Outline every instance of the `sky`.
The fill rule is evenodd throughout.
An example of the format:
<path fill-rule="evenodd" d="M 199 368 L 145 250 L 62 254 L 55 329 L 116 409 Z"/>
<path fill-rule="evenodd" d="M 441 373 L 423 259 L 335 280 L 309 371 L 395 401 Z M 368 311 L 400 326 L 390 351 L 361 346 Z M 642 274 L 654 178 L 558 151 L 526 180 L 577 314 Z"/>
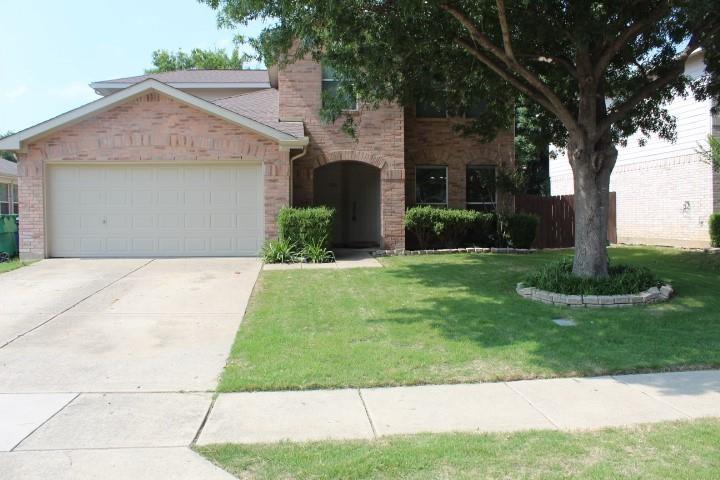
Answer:
<path fill-rule="evenodd" d="M 231 48 L 236 33 L 249 37 L 258 34 L 263 24 L 254 23 L 236 30 L 218 30 L 215 11 L 194 0 L 124 0 L 120 2 L 107 0 L 0 0 L 0 126 L 0 133 L 21 130 L 99 98 L 88 85 L 90 82 L 143 74 L 145 69 L 151 67 L 151 54 L 155 49 L 182 50 L 188 52 L 194 48 Z"/>

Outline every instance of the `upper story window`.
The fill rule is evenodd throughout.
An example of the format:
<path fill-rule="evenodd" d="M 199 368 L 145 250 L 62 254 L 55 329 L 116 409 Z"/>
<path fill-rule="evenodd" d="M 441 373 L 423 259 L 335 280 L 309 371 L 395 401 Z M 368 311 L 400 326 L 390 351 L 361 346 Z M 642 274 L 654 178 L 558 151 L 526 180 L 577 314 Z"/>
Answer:
<path fill-rule="evenodd" d="M 468 209 L 491 212 L 496 210 L 497 201 L 496 192 L 496 170 L 494 166 L 468 166 L 466 176 L 466 201 Z"/>
<path fill-rule="evenodd" d="M 448 183 L 447 166 L 417 166 L 416 171 L 415 182 L 416 204 L 421 205 L 429 205 L 446 207 L 448 203 Z"/>
<path fill-rule="evenodd" d="M 334 69 L 326 64 L 322 64 L 322 95 L 323 107 L 328 107 L 327 102 L 331 99 L 341 102 L 341 106 L 342 110 L 357 111 L 357 98 L 353 95 L 349 95 L 345 92 L 340 92 L 339 89 L 340 81 Z"/>
<path fill-rule="evenodd" d="M 428 101 L 416 101 L 416 117 L 419 118 L 479 118 L 487 109 L 486 101 L 478 100 L 469 105 L 460 112 L 448 107 L 444 102 L 433 103 Z"/>

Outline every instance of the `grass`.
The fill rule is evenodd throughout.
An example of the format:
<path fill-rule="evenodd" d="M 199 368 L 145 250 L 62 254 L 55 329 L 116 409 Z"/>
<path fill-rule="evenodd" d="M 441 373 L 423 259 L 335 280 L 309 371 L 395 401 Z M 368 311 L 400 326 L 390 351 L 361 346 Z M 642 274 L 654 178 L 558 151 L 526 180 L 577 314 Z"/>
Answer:
<path fill-rule="evenodd" d="M 31 262 L 24 261 L 17 259 L 13 259 L 7 262 L 0 263 L 0 273 L 4 273 L 10 271 L 20 268 L 29 264 Z"/>
<path fill-rule="evenodd" d="M 715 367 L 720 365 L 720 298 L 717 294 L 720 275 L 720 256 L 670 249 L 621 247 L 610 249 L 613 262 L 644 266 L 673 284 L 679 295 L 668 303 L 624 309 L 572 309 L 541 304 L 518 297 L 513 288 L 529 272 L 569 252 L 543 252 L 531 255 L 451 255 L 383 258 L 384 269 L 268 271 L 262 274 L 219 385 L 219 391 L 270 390 L 378 386 L 486 381 Z M 561 328 L 551 322 L 556 318 L 573 318 L 578 326 Z"/>
<path fill-rule="evenodd" d="M 215 445 L 195 448 L 216 464 L 242 479 L 449 479 L 573 479 L 717 479 L 720 474 L 720 458 L 717 454 L 717 447 L 720 443 L 720 420 L 702 420 L 691 422 L 657 424 L 624 429 L 613 429 L 581 433 L 566 433 L 551 431 L 504 434 L 431 434 L 408 437 L 394 437 L 373 441 L 323 442 L 300 444 L 283 443 L 272 445 Z"/>

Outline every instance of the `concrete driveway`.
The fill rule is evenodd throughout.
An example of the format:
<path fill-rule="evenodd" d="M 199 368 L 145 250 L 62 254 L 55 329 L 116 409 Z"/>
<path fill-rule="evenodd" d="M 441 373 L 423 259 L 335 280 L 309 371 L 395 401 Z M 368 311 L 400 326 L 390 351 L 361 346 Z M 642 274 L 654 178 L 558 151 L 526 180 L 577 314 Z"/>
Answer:
<path fill-rule="evenodd" d="M 240 323 L 261 265 L 257 259 L 237 258 L 190 259 L 48 259 L 0 276 L 0 453 L 0 470 L 14 478 L 157 478 L 157 472 L 164 472 L 163 478 L 230 478 L 186 448 L 198 433 L 212 402 L 212 395 Z M 102 449 L 102 453 L 86 453 L 90 450 Z"/>

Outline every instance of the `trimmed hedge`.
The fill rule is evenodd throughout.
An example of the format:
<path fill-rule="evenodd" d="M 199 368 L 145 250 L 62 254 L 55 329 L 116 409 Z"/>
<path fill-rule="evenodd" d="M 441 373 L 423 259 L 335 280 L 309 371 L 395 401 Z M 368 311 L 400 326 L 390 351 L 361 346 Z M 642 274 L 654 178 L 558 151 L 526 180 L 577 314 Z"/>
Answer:
<path fill-rule="evenodd" d="M 423 250 L 436 246 L 444 248 L 455 248 L 465 243 L 468 238 L 477 237 L 485 240 L 491 236 L 491 230 L 495 230 L 496 215 L 457 208 L 441 208 L 428 206 L 410 207 L 405 213 L 405 227 L 414 234 L 418 241 L 418 247 Z"/>
<path fill-rule="evenodd" d="M 332 236 L 332 228 L 335 212 L 332 208 L 322 206 L 305 208 L 285 207 L 280 210 L 278 218 L 279 235 L 281 239 L 294 245 L 297 250 L 302 251 L 308 246 L 329 248 Z"/>
<path fill-rule="evenodd" d="M 487 213 L 481 212 L 478 217 L 469 230 L 466 243 L 468 246 L 483 247 L 485 248 L 498 246 L 498 216 L 494 213 Z"/>
<path fill-rule="evenodd" d="M 504 231 L 507 241 L 515 248 L 520 248 L 525 249 L 530 248 L 535 239 L 539 222 L 539 218 L 534 215 L 520 213 L 508 217 L 504 219 Z"/>
<path fill-rule="evenodd" d="M 609 278 L 600 279 L 582 278 L 572 274 L 573 258 L 566 258 L 556 262 L 548 264 L 539 270 L 528 275 L 524 282 L 527 287 L 534 287 L 538 289 L 568 295 L 613 295 L 636 294 L 644 291 L 652 287 L 659 287 L 664 284 L 647 268 L 624 265 L 609 265 Z"/>
<path fill-rule="evenodd" d="M 711 244 L 713 247 L 720 248 L 720 213 L 715 213 L 710 216 L 709 225 L 710 230 Z"/>

